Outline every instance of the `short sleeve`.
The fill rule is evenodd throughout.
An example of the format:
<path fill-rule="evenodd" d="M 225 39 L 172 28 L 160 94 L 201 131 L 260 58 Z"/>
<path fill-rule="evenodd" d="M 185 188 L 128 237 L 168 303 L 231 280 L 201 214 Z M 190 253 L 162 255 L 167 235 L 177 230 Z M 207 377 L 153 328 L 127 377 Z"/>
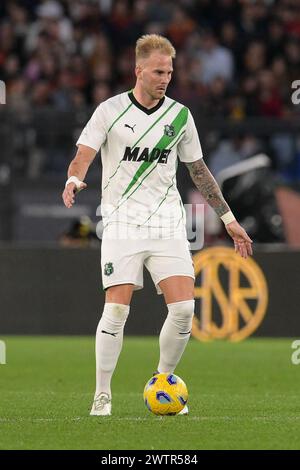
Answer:
<path fill-rule="evenodd" d="M 79 138 L 76 143 L 77 146 L 81 144 L 92 148 L 98 152 L 100 148 L 106 139 L 106 128 L 103 109 L 102 105 L 99 105 L 94 112 L 92 116 L 84 128 Z"/>
<path fill-rule="evenodd" d="M 203 156 L 201 146 L 199 139 L 198 132 L 196 128 L 194 120 L 190 111 L 188 111 L 188 116 L 187 121 L 186 130 L 183 137 L 179 143 L 177 149 L 179 159 L 183 162 L 187 163 L 196 161 L 204 157 Z"/>

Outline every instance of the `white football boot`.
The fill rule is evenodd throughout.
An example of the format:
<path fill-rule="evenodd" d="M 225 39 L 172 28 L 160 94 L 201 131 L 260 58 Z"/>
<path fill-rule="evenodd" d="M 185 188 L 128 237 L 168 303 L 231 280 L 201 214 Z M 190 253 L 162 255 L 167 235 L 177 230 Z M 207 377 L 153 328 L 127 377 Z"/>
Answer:
<path fill-rule="evenodd" d="M 188 407 L 186 404 L 183 409 L 177 414 L 180 415 L 188 415 L 189 413 Z"/>
<path fill-rule="evenodd" d="M 111 410 L 112 406 L 111 404 L 111 400 L 108 394 L 104 392 L 99 392 L 101 393 L 96 394 L 94 398 L 94 400 L 90 414 L 92 416 L 110 416 L 111 414 Z"/>

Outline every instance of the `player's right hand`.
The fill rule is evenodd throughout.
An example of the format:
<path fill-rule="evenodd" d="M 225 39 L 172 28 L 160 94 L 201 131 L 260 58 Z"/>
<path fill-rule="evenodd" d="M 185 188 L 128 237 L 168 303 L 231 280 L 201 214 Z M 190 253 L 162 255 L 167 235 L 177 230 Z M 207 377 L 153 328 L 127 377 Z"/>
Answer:
<path fill-rule="evenodd" d="M 76 187 L 75 183 L 71 182 L 65 188 L 63 192 L 62 197 L 64 203 L 67 208 L 71 208 L 75 202 L 75 195 L 79 192 L 87 187 L 87 183 L 81 182 L 79 188 Z"/>

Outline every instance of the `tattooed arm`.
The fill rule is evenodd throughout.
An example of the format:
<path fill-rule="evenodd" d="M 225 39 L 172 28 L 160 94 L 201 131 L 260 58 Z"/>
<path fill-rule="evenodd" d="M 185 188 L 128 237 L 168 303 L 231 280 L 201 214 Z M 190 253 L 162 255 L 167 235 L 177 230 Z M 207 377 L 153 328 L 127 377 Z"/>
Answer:
<path fill-rule="evenodd" d="M 191 163 L 186 163 L 193 181 L 195 185 L 209 205 L 213 208 L 220 218 L 226 214 L 232 215 L 230 209 L 224 198 L 220 189 L 216 181 L 206 165 L 203 159 L 200 159 Z M 225 228 L 234 241 L 235 251 L 240 253 L 242 257 L 246 257 L 252 254 L 252 249 L 251 245 L 252 241 L 247 234 L 244 229 L 240 226 L 236 220 L 232 220 L 233 216 L 230 222 L 225 224 Z"/>
<path fill-rule="evenodd" d="M 200 159 L 196 161 L 191 163 L 186 163 L 190 173 L 192 179 L 195 185 L 209 205 L 213 208 L 219 217 L 223 216 L 225 214 L 231 210 L 225 200 L 217 183 L 213 176 L 207 167 L 203 159 Z"/>

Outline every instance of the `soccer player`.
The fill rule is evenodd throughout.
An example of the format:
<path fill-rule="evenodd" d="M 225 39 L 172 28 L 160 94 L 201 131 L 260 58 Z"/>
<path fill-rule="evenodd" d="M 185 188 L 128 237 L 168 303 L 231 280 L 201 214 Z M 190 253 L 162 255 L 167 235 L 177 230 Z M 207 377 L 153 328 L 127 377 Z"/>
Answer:
<path fill-rule="evenodd" d="M 96 391 L 90 415 L 102 416 L 111 414 L 111 380 L 122 347 L 124 326 L 129 313 L 133 291 L 143 287 L 143 265 L 149 270 L 158 293 L 163 293 L 168 313 L 159 337 L 160 355 L 157 372 L 174 372 L 189 340 L 194 312 L 194 271 L 186 234 L 184 212 L 181 199 L 176 186 L 177 157 L 187 165 L 192 179 L 204 198 L 221 218 L 234 242 L 235 249 L 244 258 L 252 254 L 251 240 L 236 220 L 202 157 L 202 151 L 193 118 L 188 108 L 165 95 L 173 70 L 172 61 L 175 57 L 175 50 L 170 41 L 159 35 L 152 34 L 140 37 L 136 44 L 136 84 L 132 91 L 121 93 L 100 104 L 83 130 L 77 142 L 78 150 L 68 169 L 68 177 L 63 194 L 63 200 L 66 207 L 71 208 L 75 201 L 75 195 L 87 186 L 84 179 L 90 165 L 100 148 L 103 168 L 101 206 L 104 226 L 101 251 L 101 259 L 103 286 L 106 291 L 104 310 L 96 332 Z M 189 413 L 186 406 L 182 414 Z"/>

